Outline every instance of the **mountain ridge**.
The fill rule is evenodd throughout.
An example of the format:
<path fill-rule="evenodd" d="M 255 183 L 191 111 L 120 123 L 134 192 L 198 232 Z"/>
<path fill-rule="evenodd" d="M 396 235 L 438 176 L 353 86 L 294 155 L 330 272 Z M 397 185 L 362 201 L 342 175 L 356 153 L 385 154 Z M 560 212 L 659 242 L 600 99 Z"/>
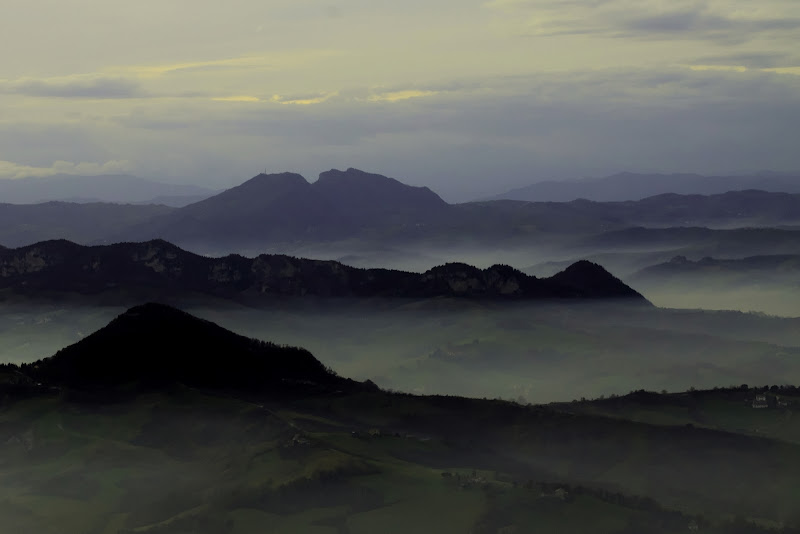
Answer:
<path fill-rule="evenodd" d="M 0 288 L 30 295 L 70 292 L 82 294 L 101 294 L 116 290 L 150 289 L 177 295 L 195 293 L 231 298 L 256 298 L 268 296 L 377 297 L 413 298 L 452 297 L 499 299 L 620 298 L 647 303 L 642 296 L 599 266 L 585 262 L 573 267 L 573 276 L 553 279 L 541 279 L 527 275 L 509 266 L 497 265 L 484 269 L 456 263 L 445 264 L 421 274 L 383 269 L 360 269 L 332 261 L 303 259 L 282 255 L 261 255 L 254 258 L 232 255 L 220 258 L 207 258 L 184 250 L 164 240 L 86 247 L 61 239 L 14 249 L 0 250 Z"/>
<path fill-rule="evenodd" d="M 638 225 L 657 226 L 691 225 L 724 226 L 754 226 L 800 224 L 800 194 L 774 193 L 756 190 L 734 191 L 710 195 L 682 195 L 666 193 L 634 201 L 601 202 L 583 199 L 566 202 L 539 202 L 498 200 L 450 205 L 428 188 L 409 186 L 391 178 L 350 168 L 346 171 L 328 170 L 314 184 L 295 173 L 260 175 L 218 195 L 163 215 L 110 237 L 106 241 L 140 241 L 160 237 L 184 246 L 219 250 L 224 246 L 241 250 L 267 249 L 279 251 L 296 244 L 320 243 L 359 239 L 399 242 L 445 239 L 509 240 L 545 233 L 593 233 Z"/>
<path fill-rule="evenodd" d="M 324 172 L 316 182 L 310 183 L 300 174 L 289 172 L 257 175 L 241 184 L 216 195 L 129 229 L 111 237 L 112 241 L 138 241 L 158 237 L 181 243 L 194 240 L 221 240 L 245 243 L 286 242 L 311 238 L 325 240 L 348 237 L 381 226 L 424 223 L 439 210 L 445 210 L 450 206 L 429 189 L 410 186 L 391 178 L 350 168 L 345 171 L 332 170 Z"/>
<path fill-rule="evenodd" d="M 689 173 L 663 174 L 649 174 L 626 172 L 621 172 L 604 177 L 567 180 L 545 180 L 504 192 L 488 199 L 511 199 L 533 201 L 567 201 L 583 198 L 598 201 L 613 201 L 638 200 L 663 193 L 692 194 L 717 194 L 735 190 L 757 189 L 773 192 L 800 193 L 800 174 L 762 173 L 740 176 L 711 176 Z"/>
<path fill-rule="evenodd" d="M 410 186 L 392 178 L 351 168 L 344 171 L 333 169 L 323 173 L 313 184 L 297 173 L 260 174 L 224 192 L 180 208 L 140 205 L 48 203 L 33 205 L 0 204 L 0 244 L 18 246 L 60 237 L 85 244 L 102 244 L 162 238 L 193 250 L 216 254 L 243 251 L 291 252 L 309 246 L 337 244 L 348 254 L 348 244 L 361 242 L 371 246 L 419 244 L 438 247 L 508 244 L 516 246 L 553 235 L 588 235 L 635 226 L 693 226 L 726 227 L 800 225 L 800 194 L 774 193 L 752 190 L 709 195 L 681 195 L 669 193 L 636 201 L 598 202 L 584 199 L 567 202 L 535 202 L 504 200 L 449 204 L 428 188 Z"/>

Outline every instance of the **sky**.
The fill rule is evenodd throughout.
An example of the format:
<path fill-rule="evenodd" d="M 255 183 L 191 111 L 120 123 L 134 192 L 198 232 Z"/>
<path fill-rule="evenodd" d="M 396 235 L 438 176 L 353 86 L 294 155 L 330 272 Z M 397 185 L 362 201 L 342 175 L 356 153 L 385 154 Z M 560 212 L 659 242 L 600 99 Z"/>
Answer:
<path fill-rule="evenodd" d="M 297 0 L 136 0 L 3 0 L 0 40 L 0 178 L 73 174 L 133 174 L 168 182 L 192 183 L 219 188 L 233 186 L 260 172 L 296 171 L 312 181 L 325 169 L 355 167 L 392 176 L 411 184 L 429 186 L 448 200 L 466 200 L 543 180 L 600 176 L 617 172 L 692 172 L 712 174 L 800 170 L 800 3 L 796 0 L 424 0 L 343 0 L 336 2 Z"/>

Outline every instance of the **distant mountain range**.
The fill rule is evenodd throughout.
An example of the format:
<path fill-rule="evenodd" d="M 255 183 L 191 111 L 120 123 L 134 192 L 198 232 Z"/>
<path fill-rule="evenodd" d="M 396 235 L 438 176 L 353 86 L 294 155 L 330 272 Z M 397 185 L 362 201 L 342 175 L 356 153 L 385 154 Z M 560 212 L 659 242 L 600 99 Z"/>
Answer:
<path fill-rule="evenodd" d="M 431 242 L 449 246 L 457 242 L 491 242 L 521 240 L 546 234 L 591 234 L 639 225 L 652 226 L 704 225 L 721 226 L 771 226 L 781 224 L 800 224 L 800 195 L 754 191 L 741 191 L 709 196 L 662 195 L 635 202 L 600 203 L 581 200 L 564 203 L 495 201 L 449 205 L 428 188 L 412 187 L 390 178 L 353 169 L 322 173 L 318 182 L 309 183 L 301 175 L 289 173 L 258 176 L 230 190 L 107 236 L 104 242 L 137 241 L 160 238 L 191 248 L 265 249 L 272 250 L 301 243 L 317 243 L 355 239 L 380 243 Z"/>
<path fill-rule="evenodd" d="M 612 201 L 637 200 L 652 196 L 668 193 L 691 195 L 710 195 L 733 191 L 754 189 L 772 192 L 800 193 L 800 174 L 788 174 L 767 172 L 754 175 L 734 176 L 706 176 L 695 174 L 639 174 L 626 172 L 600 178 L 593 178 L 539 182 L 492 197 L 491 199 L 505 199 L 529 201 L 546 201 L 565 202 L 577 199 L 584 199 L 603 202 Z"/>
<path fill-rule="evenodd" d="M 605 202 L 578 200 L 567 202 L 530 202 L 503 200 L 449 205 L 428 188 L 409 186 L 391 178 L 354 169 L 323 172 L 315 183 L 310 183 L 297 173 L 261 174 L 236 187 L 181 208 L 141 205 L 48 203 L 32 205 L 0 204 L 0 244 L 13 247 L 61 237 L 84 245 L 163 239 L 190 250 L 215 255 L 237 252 L 253 255 L 264 252 L 310 255 L 305 251 L 327 247 L 338 252 L 320 257 L 337 258 L 400 248 L 407 254 L 461 249 L 560 246 L 569 241 L 633 227 L 701 226 L 723 228 L 800 225 L 800 195 L 750 190 L 708 195 L 663 194 L 637 201 Z"/>
<path fill-rule="evenodd" d="M 175 208 L 159 205 L 136 205 L 101 203 L 82 204 L 62 202 L 49 202 L 40 204 L 0 204 L 0 242 L 4 245 L 14 247 L 52 239 L 69 239 L 77 242 L 88 243 L 102 239 L 110 233 L 121 232 L 133 225 L 140 224 L 153 218 L 170 212 Z"/>
<path fill-rule="evenodd" d="M 559 251 L 563 259 L 541 262 L 521 269 L 528 274 L 539 276 L 548 276 L 564 268 L 578 258 L 583 258 L 602 264 L 626 281 L 635 273 L 651 266 L 668 262 L 676 256 L 683 256 L 693 261 L 708 257 L 735 259 L 755 257 L 800 256 L 800 231 L 780 228 L 752 228 L 712 229 L 701 227 L 677 227 L 659 228 L 631 227 L 572 240 Z"/>
<path fill-rule="evenodd" d="M 425 298 L 448 297 L 507 299 L 553 299 L 622 298 L 645 303 L 646 299 L 599 266 L 589 262 L 578 262 L 550 278 L 542 279 L 528 276 L 508 266 L 498 265 L 483 270 L 464 264 L 445 264 L 421 274 L 383 269 L 358 269 L 335 262 L 303 259 L 279 255 L 263 255 L 250 259 L 235 255 L 219 258 L 207 258 L 188 252 L 162 240 L 140 243 L 124 243 L 106 246 L 84 247 L 64 240 L 44 242 L 21 248 L 0 250 L 0 288 L 27 295 L 40 296 L 70 293 L 135 295 L 140 300 L 142 294 L 173 296 L 211 295 L 225 298 L 252 299 L 268 296 L 371 297 Z"/>
<path fill-rule="evenodd" d="M 444 218 L 450 206 L 428 188 L 408 186 L 394 179 L 353 169 L 345 171 L 332 170 L 322 173 L 316 182 L 310 183 L 296 173 L 261 174 L 234 188 L 138 226 L 110 239 L 114 241 L 150 239 L 156 237 L 179 243 L 208 242 L 225 242 L 244 245 L 303 240 L 325 240 L 346 238 L 376 231 L 390 231 L 394 228 L 416 228 Z"/>
<path fill-rule="evenodd" d="M 683 249 L 687 251 L 687 255 L 698 257 L 712 256 L 739 257 L 758 255 L 793 254 L 800 253 L 800 231 L 776 228 L 756 228 L 712 229 L 700 227 L 683 227 L 661 228 L 632 227 L 622 230 L 604 233 L 581 240 L 576 248 L 580 250 L 611 251 L 672 250 Z"/>
<path fill-rule="evenodd" d="M 800 255 L 764 255 L 735 259 L 718 259 L 707 257 L 693 261 L 684 256 L 675 256 L 670 261 L 651 266 L 634 273 L 629 279 L 652 282 L 656 281 L 666 284 L 677 282 L 693 283 L 701 281 L 706 278 L 714 279 L 719 282 L 729 282 L 733 279 L 740 283 L 761 284 L 779 281 L 783 283 L 792 278 L 796 287 L 800 286 Z"/>
<path fill-rule="evenodd" d="M 16 179 L 0 179 L 0 202 L 17 204 L 30 204 L 57 201 L 85 203 L 107 202 L 133 204 L 145 203 L 183 206 L 213 195 L 217 192 L 207 188 L 186 184 L 167 184 L 128 175 L 104 175 L 92 176 L 56 175 L 47 177 L 35 177 Z"/>

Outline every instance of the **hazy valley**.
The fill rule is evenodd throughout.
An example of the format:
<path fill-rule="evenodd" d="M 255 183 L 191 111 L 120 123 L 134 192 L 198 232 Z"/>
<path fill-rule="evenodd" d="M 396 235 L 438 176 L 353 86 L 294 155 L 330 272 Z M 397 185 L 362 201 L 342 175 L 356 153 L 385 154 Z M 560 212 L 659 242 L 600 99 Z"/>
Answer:
<path fill-rule="evenodd" d="M 800 459 L 794 422 L 775 427 L 799 398 L 795 389 L 738 387 L 681 394 L 638 393 L 605 401 L 539 406 L 441 396 L 419 397 L 381 391 L 371 382 L 357 382 L 335 376 L 305 350 L 244 338 L 167 306 L 151 305 L 132 308 L 86 339 L 34 364 L 2 367 L 1 372 L 3 515 L 6 526 L 44 532 L 247 532 L 260 531 L 337 532 L 404 531 L 419 525 L 434 532 L 493 532 L 505 528 L 589 532 L 679 532 L 700 527 L 709 532 L 771 532 L 769 525 L 795 524 L 796 465 Z M 752 487 L 770 488 L 753 495 Z M 431 510 L 446 514 L 432 519 Z"/>
<path fill-rule="evenodd" d="M 800 255 L 800 197 L 791 192 L 736 191 L 703 195 L 664 194 L 633 201 L 528 202 L 504 200 L 449 204 L 430 190 L 353 169 L 326 172 L 313 184 L 296 174 L 259 175 L 241 185 L 185 206 L 58 202 L 0 205 L 4 226 L 0 263 L 0 517 L 19 532 L 131 533 L 382 532 L 468 532 L 739 533 L 796 532 L 800 432 L 792 417 L 800 392 L 800 318 L 797 259 Z"/>

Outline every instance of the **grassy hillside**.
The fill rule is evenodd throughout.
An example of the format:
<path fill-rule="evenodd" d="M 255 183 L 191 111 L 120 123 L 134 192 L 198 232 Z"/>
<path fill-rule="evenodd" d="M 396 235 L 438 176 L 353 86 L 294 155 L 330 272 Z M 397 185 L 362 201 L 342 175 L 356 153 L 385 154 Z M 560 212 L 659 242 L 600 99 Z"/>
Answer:
<path fill-rule="evenodd" d="M 660 425 L 688 425 L 774 439 L 800 444 L 800 420 L 794 415 L 800 403 L 800 391 L 790 386 L 763 386 L 751 387 L 745 384 L 738 387 L 701 390 L 679 393 L 637 391 L 623 396 L 614 396 L 586 401 L 552 405 L 560 409 L 583 414 L 596 415 Z"/>
<path fill-rule="evenodd" d="M 730 511 L 773 526 L 791 519 L 798 482 L 787 472 L 800 462 L 800 449 L 791 446 L 692 429 L 669 429 L 572 416 L 496 402 L 374 394 L 281 404 L 222 398 L 179 386 L 166 393 L 144 395 L 122 404 L 96 404 L 50 395 L 4 404 L 0 417 L 0 514 L 6 527 L 18 532 L 67 533 L 237 533 L 288 532 L 351 533 L 392 532 L 545 532 L 608 533 L 633 532 L 679 533 L 695 522 L 709 532 L 766 532 L 749 524 L 750 530 L 732 530 Z M 763 494 L 753 496 L 752 487 L 764 488 Z M 736 472 L 723 466 L 736 461 Z M 729 487 L 734 477 L 740 485 Z"/>
<path fill-rule="evenodd" d="M 800 435 L 790 414 L 800 396 L 795 388 L 771 387 L 766 393 L 741 387 L 719 392 L 690 392 L 688 396 L 639 394 L 612 401 L 546 406 L 448 396 L 420 396 L 387 392 L 334 375 L 305 350 L 252 340 L 168 306 L 150 304 L 130 309 L 87 338 L 33 364 L 0 366 L 0 519 L 5 527 L 19 532 L 128 534 L 133 532 L 202 534 L 276 532 L 477 532 L 676 533 L 697 527 L 709 532 L 767 532 L 770 526 L 787 533 L 800 523 L 795 504 L 800 493 Z M 746 401 L 766 404 L 755 413 L 742 410 Z"/>

